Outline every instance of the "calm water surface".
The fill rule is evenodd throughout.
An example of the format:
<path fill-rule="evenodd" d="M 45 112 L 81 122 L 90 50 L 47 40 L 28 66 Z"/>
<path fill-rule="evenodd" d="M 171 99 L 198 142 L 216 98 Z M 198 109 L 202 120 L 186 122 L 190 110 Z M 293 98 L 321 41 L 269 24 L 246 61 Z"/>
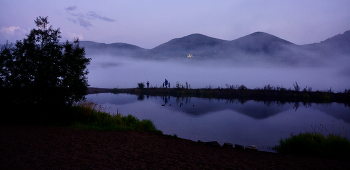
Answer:
<path fill-rule="evenodd" d="M 157 128 L 163 131 L 164 134 L 176 134 L 178 137 L 193 140 L 212 141 L 217 140 L 222 144 L 225 142 L 244 145 L 256 145 L 259 150 L 268 151 L 272 152 L 271 148 L 276 145 L 280 139 L 290 137 L 290 134 L 297 134 L 301 132 L 319 132 L 324 134 L 333 133 L 340 134 L 350 139 L 350 108 L 340 104 L 335 103 L 329 104 L 313 104 L 304 106 L 302 103 L 289 103 L 283 104 L 252 101 L 248 101 L 207 99 L 191 97 L 180 98 L 172 97 L 136 96 L 138 95 L 100 93 L 102 94 L 95 94 L 87 95 L 86 98 L 108 108 L 110 112 L 117 113 L 117 110 L 124 115 L 130 114 L 140 119 L 151 119 Z"/>

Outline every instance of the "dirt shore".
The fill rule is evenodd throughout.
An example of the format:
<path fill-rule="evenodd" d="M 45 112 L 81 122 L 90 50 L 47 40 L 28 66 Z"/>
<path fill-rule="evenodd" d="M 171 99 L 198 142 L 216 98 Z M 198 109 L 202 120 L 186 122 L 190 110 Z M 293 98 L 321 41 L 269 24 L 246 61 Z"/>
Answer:
<path fill-rule="evenodd" d="M 165 135 L 148 132 L 132 131 L 110 131 L 78 130 L 66 127 L 40 126 L 0 126 L 0 169 L 112 169 L 348 169 L 350 166 L 350 162 L 315 157 L 288 155 L 255 151 L 240 150 L 228 148 L 222 148 L 209 146 L 185 139 L 175 138 Z"/>

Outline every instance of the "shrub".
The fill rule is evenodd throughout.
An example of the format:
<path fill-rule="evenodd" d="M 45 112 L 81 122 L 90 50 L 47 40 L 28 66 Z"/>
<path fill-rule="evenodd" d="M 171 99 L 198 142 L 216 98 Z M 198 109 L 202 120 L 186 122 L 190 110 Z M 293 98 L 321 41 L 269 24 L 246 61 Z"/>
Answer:
<path fill-rule="evenodd" d="M 146 85 L 142 82 L 138 83 L 137 84 L 139 89 L 143 89 L 145 86 Z"/>
<path fill-rule="evenodd" d="M 343 159 L 350 158 L 350 141 L 346 138 L 339 135 L 331 134 L 327 135 L 327 137 L 319 133 L 301 133 L 297 135 L 291 135 L 291 137 L 289 138 L 279 140 L 279 145 L 274 147 L 273 149 L 280 153 L 296 154 L 305 155 L 325 157 L 330 158 Z"/>
<path fill-rule="evenodd" d="M 248 90 L 248 88 L 246 86 L 242 85 L 237 88 L 239 90 Z"/>

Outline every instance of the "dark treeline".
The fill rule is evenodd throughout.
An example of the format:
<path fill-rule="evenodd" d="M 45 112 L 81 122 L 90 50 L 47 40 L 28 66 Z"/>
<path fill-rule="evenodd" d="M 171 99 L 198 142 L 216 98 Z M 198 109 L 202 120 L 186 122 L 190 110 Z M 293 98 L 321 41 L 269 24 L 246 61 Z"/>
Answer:
<path fill-rule="evenodd" d="M 186 97 L 212 98 L 233 100 L 243 103 L 249 100 L 261 101 L 267 103 L 272 102 L 276 102 L 282 105 L 285 103 L 297 103 L 301 102 L 308 106 L 308 103 L 333 103 L 331 102 L 342 103 L 346 106 L 350 106 L 350 90 L 346 90 L 343 92 L 335 93 L 331 91 L 309 91 L 305 89 L 301 91 L 297 89 L 271 88 L 263 88 L 249 89 L 242 85 L 237 88 L 222 88 L 213 89 L 211 88 L 198 89 L 176 88 L 143 88 L 121 89 L 113 89 L 109 92 L 116 93 L 125 93 L 139 95 L 163 96 Z"/>

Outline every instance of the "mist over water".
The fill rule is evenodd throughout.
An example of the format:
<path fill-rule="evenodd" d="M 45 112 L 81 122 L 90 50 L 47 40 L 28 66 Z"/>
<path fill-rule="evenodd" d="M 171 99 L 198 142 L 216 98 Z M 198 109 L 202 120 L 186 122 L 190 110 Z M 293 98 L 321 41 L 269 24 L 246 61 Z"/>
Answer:
<path fill-rule="evenodd" d="M 121 57 L 98 55 L 100 56 L 86 56 L 93 59 L 88 67 L 89 71 L 88 80 L 91 87 L 110 88 L 128 88 L 137 87 L 137 83 L 150 81 L 150 87 L 162 87 L 165 78 L 171 83 L 171 87 L 175 87 L 177 81 L 184 86 L 187 81 L 191 88 L 204 88 L 208 87 L 215 88 L 226 88 L 226 84 L 235 85 L 244 85 L 249 88 L 262 88 L 266 85 L 278 86 L 282 86 L 286 88 L 293 88 L 293 83 L 297 82 L 301 89 L 305 87 L 312 87 L 312 91 L 319 90 L 328 90 L 331 88 L 333 92 L 343 91 L 350 88 L 350 81 L 349 70 L 346 63 L 346 59 L 340 59 L 325 61 L 321 65 L 313 66 L 309 66 L 301 64 L 290 66 L 286 64 L 274 63 L 270 63 L 256 60 L 246 61 L 212 60 L 146 60 Z"/>

